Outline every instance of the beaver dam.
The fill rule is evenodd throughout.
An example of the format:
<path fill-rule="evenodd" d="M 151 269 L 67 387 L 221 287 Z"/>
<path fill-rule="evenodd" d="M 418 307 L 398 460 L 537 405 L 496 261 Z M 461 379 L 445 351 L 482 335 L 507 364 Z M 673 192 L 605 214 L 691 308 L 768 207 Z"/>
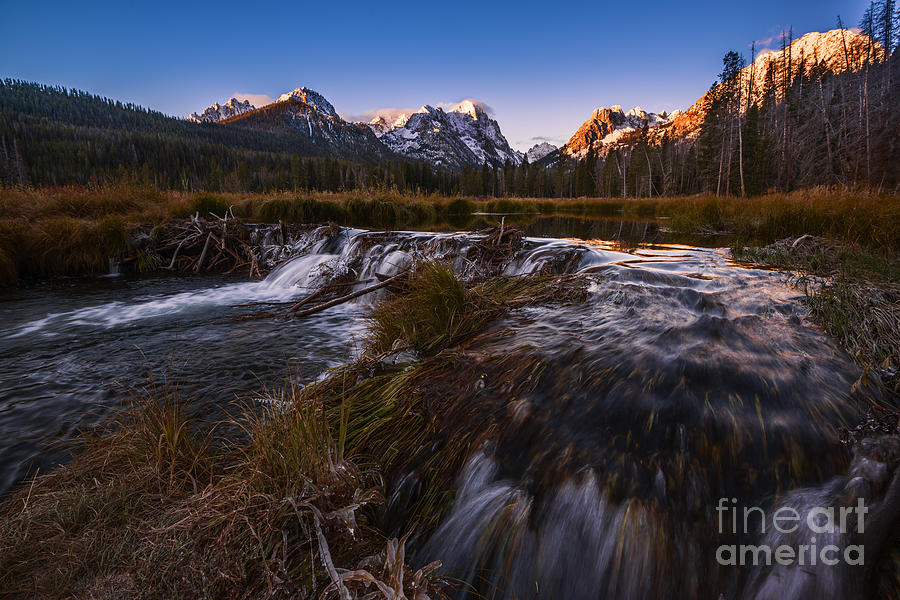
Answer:
<path fill-rule="evenodd" d="M 736 263 L 727 250 L 668 245 L 623 248 L 606 242 L 532 238 L 502 226 L 485 233 L 371 232 L 334 226 L 297 229 L 256 227 L 245 241 L 259 250 L 243 259 L 209 228 L 189 234 L 193 255 L 165 256 L 181 272 L 220 263 L 218 273 L 182 278 L 59 280 L 23 289 L 1 305 L 0 487 L 8 493 L 3 512 L 0 589 L 14 596 L 152 596 L 164 590 L 207 597 L 696 598 L 851 598 L 900 594 L 900 479 L 894 476 L 900 452 L 891 400 L 874 371 L 863 372 L 808 316 L 800 295 L 784 274 Z M 163 462 L 162 447 L 178 435 L 159 434 L 146 461 L 111 459 L 122 451 L 96 439 L 130 440 L 126 431 L 102 426 L 119 412 L 125 382 L 154 397 L 162 379 L 178 381 L 179 408 L 166 391 L 163 415 L 188 418 L 202 443 L 171 441 L 172 459 L 149 500 L 136 499 L 118 464 L 141 473 Z M 71 447 L 58 439 L 96 428 L 95 447 L 66 467 L 29 484 L 26 476 L 69 460 Z M 247 261 L 264 279 L 249 281 L 225 273 Z M 66 559 L 53 585 L 42 570 L 53 555 Z M 823 526 L 824 506 L 846 517 L 844 528 Z M 786 533 L 773 526 L 775 513 L 801 524 Z M 792 559 L 768 558 L 765 549 L 792 548 Z M 134 516 L 118 517 L 111 500 L 133 508 Z M 301 427 L 303 444 L 289 443 L 287 433 Z"/>

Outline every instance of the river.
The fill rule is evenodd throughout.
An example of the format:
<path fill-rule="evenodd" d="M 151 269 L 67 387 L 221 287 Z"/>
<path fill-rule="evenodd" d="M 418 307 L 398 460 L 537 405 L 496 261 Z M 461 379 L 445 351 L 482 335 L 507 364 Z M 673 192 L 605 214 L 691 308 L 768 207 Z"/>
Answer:
<path fill-rule="evenodd" d="M 717 597 L 714 590 L 729 590 L 729 597 L 844 597 L 855 579 L 843 571 L 809 567 L 731 567 L 717 564 L 716 506 L 722 497 L 771 509 L 784 505 L 808 512 L 816 502 L 847 503 L 861 494 L 850 482 L 860 478 L 876 487 L 884 483 L 868 458 L 850 455 L 837 441 L 837 428 L 860 418 L 862 401 L 849 392 L 861 370 L 808 318 L 799 293 L 782 274 L 735 263 L 726 249 L 592 239 L 588 230 L 580 240 L 530 237 L 503 270 L 519 276 L 546 270 L 583 273 L 590 281 L 586 303 L 518 310 L 490 328 L 468 351 L 484 372 L 477 382 L 458 372 L 454 385 L 485 407 L 481 427 L 497 426 L 498 434 L 473 452 L 457 479 L 459 490 L 434 536 L 419 543 L 418 560 L 442 559 L 446 571 L 490 598 L 508 592 L 515 597 L 618 598 Z M 377 276 L 393 275 L 417 258 L 448 259 L 463 278 L 477 269 L 465 256 L 476 236 L 456 233 L 374 233 L 345 229 L 334 237 L 297 240 L 286 252 L 292 256 L 261 282 L 219 277 L 60 279 L 5 294 L 0 308 L 0 491 L 6 491 L 30 472 L 48 469 L 68 456 L 60 439 L 105 422 L 126 396 L 125 389 L 172 372 L 200 415 L 213 420 L 240 398 L 251 402 L 262 387 L 277 387 L 288 376 L 305 383 L 352 357 L 361 344 L 367 298 L 302 319 L 238 319 L 267 307 L 234 305 L 299 300 L 323 277 L 352 272 L 358 289 Z M 524 396 L 513 396 L 499 381 L 497 357 L 516 355 L 545 364 L 542 381 Z M 754 530 L 723 535 L 733 543 L 762 540 L 765 533 Z M 410 485 L 418 475 L 413 471 L 388 485 Z M 836 536 L 836 548 L 850 546 L 853 536 Z"/>

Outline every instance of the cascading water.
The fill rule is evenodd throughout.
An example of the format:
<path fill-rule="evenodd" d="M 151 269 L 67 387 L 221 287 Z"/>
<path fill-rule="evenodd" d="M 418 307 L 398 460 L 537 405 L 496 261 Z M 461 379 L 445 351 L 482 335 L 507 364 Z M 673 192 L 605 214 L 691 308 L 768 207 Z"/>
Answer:
<path fill-rule="evenodd" d="M 502 272 L 513 277 L 546 271 L 579 273 L 593 279 L 587 304 L 526 309 L 508 318 L 467 348 L 473 361 L 483 361 L 485 373 L 472 385 L 463 376 L 450 384 L 473 392 L 458 401 L 483 403 L 491 417 L 472 426 L 501 431 L 486 447 L 474 453 L 459 479 L 459 492 L 440 526 L 419 549 L 420 561 L 443 560 L 444 570 L 487 597 L 644 598 L 759 598 L 852 597 L 864 583 L 859 565 L 759 564 L 720 564 L 716 549 L 725 545 L 799 548 L 816 542 L 808 529 L 786 536 L 770 529 L 718 529 L 716 519 L 722 497 L 769 512 L 792 506 L 802 521 L 815 507 L 849 505 L 850 488 L 884 486 L 885 464 L 858 458 L 850 468 L 836 429 L 855 421 L 866 402 L 878 398 L 878 391 L 850 394 L 861 373 L 821 330 L 808 322 L 797 294 L 778 273 L 734 265 L 725 252 L 673 246 L 639 249 L 624 254 L 610 244 L 528 239 Z M 479 274 L 466 256 L 476 238 L 467 235 L 357 234 L 340 257 L 343 265 L 359 265 L 358 279 L 368 279 L 374 273 L 395 274 L 419 257 L 445 258 L 463 278 Z M 525 397 L 504 394 L 504 370 L 491 373 L 492 357 L 514 357 L 545 362 L 543 380 Z M 820 535 L 819 543 L 842 551 L 858 540 L 850 533 Z M 404 473 L 396 486 L 415 486 L 416 473 Z M 864 498 L 877 511 L 881 497 L 870 493 Z M 396 488 L 391 495 L 398 503 L 409 496 Z"/>
<path fill-rule="evenodd" d="M 745 546 L 808 548 L 816 540 L 807 527 L 785 540 L 753 529 L 718 529 L 716 508 L 725 497 L 737 505 L 772 512 L 793 504 L 802 522 L 813 509 L 850 501 L 835 490 L 835 478 L 863 479 L 870 488 L 881 485 L 886 468 L 848 471 L 847 455 L 836 439 L 838 427 L 854 422 L 867 402 L 879 398 L 876 390 L 850 394 L 861 372 L 818 328 L 808 323 L 796 293 L 776 273 L 734 266 L 722 252 L 683 248 L 639 250 L 626 256 L 604 249 L 563 243 L 575 270 L 593 278 L 587 305 L 526 309 L 510 317 L 467 347 L 468 356 L 479 363 L 479 385 L 471 385 L 463 370 L 447 376 L 469 391 L 456 401 L 487 406 L 470 426 L 499 432 L 473 456 L 460 477 L 457 499 L 420 553 L 421 561 L 443 560 L 445 573 L 466 582 L 474 597 L 633 598 L 771 598 L 852 597 L 862 589 L 862 567 L 851 563 L 830 570 L 801 563 L 767 565 L 732 563 L 716 549 L 731 544 L 739 554 Z M 523 392 L 510 393 L 510 356 L 541 364 L 540 381 Z M 511 274 L 533 270 L 543 257 L 558 257 L 557 243 L 543 245 L 533 241 L 506 270 Z M 853 532 L 819 537 L 820 547 L 834 545 L 838 552 L 857 542 Z M 880 496 L 874 493 L 864 498 L 873 512 L 879 511 Z"/>
<path fill-rule="evenodd" d="M 378 298 L 375 294 L 296 322 L 272 319 L 237 322 L 233 319 L 260 309 L 235 305 L 296 301 L 334 277 L 347 276 L 356 281 L 347 291 L 365 288 L 376 276 L 396 274 L 417 257 L 445 258 L 453 254 L 460 272 L 471 272 L 475 267 L 460 253 L 478 238 L 467 234 L 377 233 L 328 227 L 314 228 L 286 244 L 277 243 L 278 228 L 261 227 L 254 233 L 265 260 L 273 269 L 262 282 L 217 276 L 133 280 L 120 277 L 59 280 L 9 292 L 0 305 L 0 440 L 0 495 L 35 469 L 45 471 L 69 456 L 56 442 L 106 421 L 123 396 L 121 382 L 140 387 L 152 371 L 158 381 L 173 367 L 183 396 L 195 398 L 196 411 L 215 419 L 236 397 L 256 395 L 262 386 L 279 386 L 287 375 L 306 381 L 351 357 L 362 325 L 360 305 Z"/>
<path fill-rule="evenodd" d="M 717 507 L 723 497 L 772 511 L 789 506 L 800 512 L 864 496 L 877 513 L 884 471 L 873 457 L 850 460 L 837 441 L 836 427 L 857 420 L 863 398 L 850 395 L 860 372 L 806 316 L 797 294 L 779 274 L 735 265 L 724 251 L 675 246 L 639 248 L 626 253 L 606 243 L 528 238 L 502 269 L 508 275 L 555 272 L 581 273 L 590 280 L 587 302 L 575 305 L 527 308 L 512 313 L 464 348 L 465 373 L 451 373 L 447 385 L 462 402 L 478 406 L 479 421 L 451 425 L 492 432 L 458 475 L 458 492 L 435 531 L 415 544 L 416 561 L 443 560 L 444 572 L 469 583 L 471 591 L 488 597 L 615 598 L 760 598 L 849 597 L 861 577 L 850 565 L 837 569 L 719 564 L 716 553 L 721 544 L 799 544 L 803 537 L 776 538 L 771 530 L 719 531 Z M 3 306 L 0 425 L 3 490 L 23 475 L 29 463 L 48 464 L 60 459 L 34 437 L 59 435 L 103 419 L 114 396 L 108 385 L 114 379 L 134 379 L 144 361 L 134 343 L 149 356 L 167 356 L 177 335 L 182 352 L 200 362 L 188 368 L 191 392 L 215 406 L 234 398 L 215 390 L 276 385 L 290 364 L 307 380 L 351 355 L 348 345 L 360 329 L 361 307 L 352 303 L 303 319 L 236 322 L 230 318 L 258 309 L 231 305 L 298 300 L 327 281 L 343 280 L 349 292 L 405 270 L 418 258 L 447 260 L 463 279 L 484 273 L 471 254 L 480 237 L 472 234 L 385 233 L 321 227 L 286 245 L 268 245 L 266 259 L 280 262 L 262 282 L 217 279 L 109 280 L 75 292 L 64 287 L 25 293 Z M 403 514 L 404 487 L 415 488 L 418 472 L 393 474 L 388 491 L 392 512 Z M 510 364 L 539 364 L 538 376 L 522 391 L 510 382 Z M 835 534 L 828 539 L 843 549 L 856 538 Z M 357 302 L 371 302 L 379 297 L 372 293 Z"/>

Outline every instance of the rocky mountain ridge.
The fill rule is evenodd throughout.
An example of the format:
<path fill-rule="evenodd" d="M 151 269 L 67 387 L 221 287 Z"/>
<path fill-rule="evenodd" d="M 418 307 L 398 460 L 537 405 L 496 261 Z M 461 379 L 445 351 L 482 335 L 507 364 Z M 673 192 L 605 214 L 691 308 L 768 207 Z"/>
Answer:
<path fill-rule="evenodd" d="M 570 156 L 580 158 L 586 154 L 590 148 L 600 150 L 616 143 L 626 135 L 639 130 L 658 127 L 671 122 L 680 115 L 680 111 L 676 111 L 670 114 L 665 111 L 659 114 L 645 111 L 639 107 L 635 107 L 626 112 L 621 106 L 615 105 L 609 108 L 603 107 L 595 109 L 590 117 L 573 135 L 560 151 Z"/>
<path fill-rule="evenodd" d="M 486 164 L 500 167 L 508 161 L 515 165 L 521 164 L 524 155 L 512 149 L 501 131 L 498 123 L 488 115 L 482 104 L 472 100 L 464 100 L 447 111 L 427 105 L 410 115 L 401 115 L 388 128 L 382 119 L 369 124 L 385 145 L 398 154 L 414 159 L 427 161 L 437 166 L 456 168 Z"/>
<path fill-rule="evenodd" d="M 819 68 L 837 74 L 850 69 L 858 69 L 883 54 L 881 47 L 867 36 L 852 30 L 836 30 L 824 32 L 810 32 L 778 49 L 761 51 L 752 63 L 743 67 L 737 78 L 746 96 L 743 110 L 752 103 L 759 103 L 763 99 L 767 79 L 784 77 L 801 69 L 808 74 Z M 585 121 L 559 151 L 575 159 L 581 159 L 591 147 L 601 155 L 618 144 L 629 143 L 637 131 L 646 128 L 650 137 L 657 140 L 667 133 L 672 140 L 691 140 L 698 134 L 711 101 L 713 90 L 704 94 L 687 110 L 668 113 L 648 113 L 637 107 L 625 113 L 620 105 L 595 109 L 590 118 Z"/>
<path fill-rule="evenodd" d="M 464 100 L 447 111 L 427 105 L 412 114 L 402 113 L 389 120 L 386 115 L 378 115 L 366 124 L 345 121 L 323 95 L 306 87 L 299 87 L 282 95 L 273 103 L 257 109 L 247 101 L 231 100 L 222 106 L 216 103 L 200 114 L 194 113 L 187 119 L 200 123 L 214 123 L 243 127 L 278 129 L 278 123 L 305 136 L 312 145 L 337 156 L 358 156 L 359 152 L 368 152 L 368 159 L 378 159 L 397 155 L 415 160 L 424 160 L 436 166 L 454 169 L 485 164 L 501 166 L 508 161 L 515 165 L 521 164 L 524 155 L 512 149 L 501 131 L 498 122 L 489 116 L 483 104 L 473 100 Z"/>
<path fill-rule="evenodd" d="M 207 108 L 201 113 L 195 112 L 188 116 L 187 120 L 198 123 L 216 123 L 237 116 L 255 109 L 255 107 L 247 100 L 242 101 L 232 97 L 229 101 L 221 105 L 217 102 Z"/>
<path fill-rule="evenodd" d="M 854 30 L 837 29 L 824 32 L 810 32 L 777 49 L 761 51 L 753 61 L 740 71 L 738 80 L 748 99 L 741 111 L 752 103 L 759 104 L 764 96 L 768 79 L 777 80 L 802 70 L 808 75 L 818 68 L 836 74 L 863 68 L 866 64 L 882 58 L 884 53 L 880 45 L 864 34 Z M 698 134 L 712 98 L 712 89 L 703 95 L 690 107 L 675 118 L 668 129 L 674 139 L 694 138 Z"/>
<path fill-rule="evenodd" d="M 543 142 L 533 145 L 525 154 L 530 165 L 533 164 L 543 159 L 547 156 L 559 150 L 556 146 L 547 142 Z"/>
<path fill-rule="evenodd" d="M 283 136 L 288 135 L 295 143 L 300 153 L 312 155 L 324 155 L 355 160 L 372 161 L 398 158 L 388 148 L 381 144 L 369 127 L 360 124 L 348 122 L 339 116 L 335 109 L 321 94 L 304 87 L 300 87 L 281 96 L 271 104 L 218 121 L 221 126 L 267 131 Z"/>
<path fill-rule="evenodd" d="M 233 98 L 223 105 L 216 103 L 199 113 L 192 113 L 187 119 L 196 122 L 249 126 L 260 121 L 273 125 L 272 114 L 279 113 L 282 124 L 303 135 L 322 150 L 341 156 L 349 154 L 355 156 L 361 151 L 369 154 L 369 159 L 396 156 L 425 161 L 439 167 L 458 169 L 468 166 L 521 164 L 526 155 L 511 148 L 497 122 L 482 103 L 469 98 L 448 109 L 426 105 L 414 112 L 389 109 L 379 112 L 367 123 L 346 122 L 323 95 L 306 87 L 299 87 L 280 96 L 273 104 L 257 109 L 248 102 Z M 707 112 L 712 90 L 684 111 L 653 113 L 636 107 L 626 112 L 621 106 L 598 107 L 560 149 L 546 143 L 536 145 L 526 152 L 529 163 L 547 163 L 559 155 L 580 159 L 592 148 L 601 155 L 618 144 L 628 144 L 644 129 L 652 139 L 659 139 L 665 134 L 676 140 L 689 140 L 696 136 Z M 762 100 L 767 81 L 803 70 L 825 69 L 834 73 L 857 69 L 883 54 L 881 47 L 866 36 L 853 30 L 833 30 L 822 33 L 811 32 L 777 49 L 760 52 L 752 63 L 741 69 L 738 80 L 746 93 L 746 106 Z"/>

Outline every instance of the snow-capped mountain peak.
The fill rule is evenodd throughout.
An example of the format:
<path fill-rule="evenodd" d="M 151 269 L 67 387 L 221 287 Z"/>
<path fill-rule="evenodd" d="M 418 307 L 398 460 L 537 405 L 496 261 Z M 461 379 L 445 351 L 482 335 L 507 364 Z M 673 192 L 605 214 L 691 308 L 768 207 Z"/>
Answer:
<path fill-rule="evenodd" d="M 409 115 L 405 113 L 400 113 L 397 117 L 392 123 L 392 127 L 396 128 L 397 127 L 401 127 L 405 125 L 408 121 Z"/>
<path fill-rule="evenodd" d="M 255 107 L 247 100 L 238 100 L 233 97 L 227 102 L 221 105 L 217 102 L 207 108 L 201 113 L 195 112 L 188 116 L 187 120 L 199 123 L 214 123 L 225 120 L 255 109 Z"/>
<path fill-rule="evenodd" d="M 283 94 L 278 98 L 277 102 L 282 102 L 294 99 L 304 102 L 319 111 L 333 117 L 339 117 L 332 104 L 320 94 L 304 86 L 305 87 L 299 87 L 290 92 Z"/>
<path fill-rule="evenodd" d="M 409 119 L 410 114 L 406 112 L 401 112 L 397 113 L 393 111 L 383 112 L 377 113 L 367 124 L 379 138 L 391 130 L 404 126 Z"/>
<path fill-rule="evenodd" d="M 480 115 L 481 116 L 487 115 L 482 106 L 476 101 L 469 99 L 467 99 L 460 102 L 451 109 L 450 112 L 465 114 L 471 116 L 474 120 L 478 120 Z"/>
<path fill-rule="evenodd" d="M 532 164 L 540 160 L 546 156 L 557 150 L 557 147 L 547 142 L 542 142 L 531 147 L 526 153 L 529 164 Z"/>
<path fill-rule="evenodd" d="M 239 131 L 253 130 L 276 135 L 290 151 L 303 156 L 330 156 L 351 160 L 392 160 L 397 158 L 385 145 L 378 141 L 371 128 L 364 124 L 347 122 L 337 114 L 333 106 L 323 96 L 307 88 L 301 87 L 280 97 L 277 101 L 260 108 L 227 119 L 220 125 Z"/>
<path fill-rule="evenodd" d="M 498 123 L 489 117 L 484 105 L 476 100 L 465 99 L 448 110 L 426 104 L 410 115 L 404 115 L 389 126 L 383 115 L 371 121 L 368 125 L 384 143 L 395 152 L 419 160 L 424 160 L 440 166 L 460 168 L 466 165 L 479 165 L 486 163 L 497 166 L 504 164 L 507 160 L 517 165 L 523 161 L 523 155 L 512 149 L 501 132 Z"/>
<path fill-rule="evenodd" d="M 647 114 L 640 106 L 636 106 L 627 112 L 626 116 L 630 117 L 634 117 L 645 120 L 647 119 Z"/>
<path fill-rule="evenodd" d="M 884 52 L 882 46 L 857 30 L 837 29 L 825 32 L 811 32 L 791 41 L 785 40 L 774 50 L 763 50 L 738 74 L 738 82 L 749 98 L 744 106 L 762 103 L 767 90 L 764 80 L 774 72 L 778 77 L 788 65 L 788 72 L 808 74 L 819 68 L 833 73 L 862 69 L 868 61 L 882 59 Z M 685 111 L 651 113 L 637 106 L 626 112 L 618 105 L 595 109 L 591 115 L 560 151 L 576 158 L 584 156 L 590 148 L 602 152 L 615 144 L 629 141 L 628 133 L 647 128 L 651 136 L 661 140 L 663 135 L 681 139 L 692 138 L 698 134 L 711 100 L 711 90 Z"/>
<path fill-rule="evenodd" d="M 864 56 L 880 59 L 883 55 L 883 48 L 878 42 L 872 40 L 858 30 L 846 29 L 837 29 L 824 32 L 810 32 L 792 41 L 784 50 L 780 48 L 761 52 L 757 56 L 755 61 L 757 73 L 762 71 L 767 64 L 782 60 L 786 53 L 790 55 L 792 62 L 803 61 L 808 71 L 817 61 L 823 63 L 831 71 L 836 73 L 862 65 Z M 749 70 L 749 66 L 744 69 Z"/>
<path fill-rule="evenodd" d="M 798 73 L 801 69 L 808 75 L 816 69 L 823 69 L 835 74 L 850 70 L 862 69 L 867 62 L 883 59 L 884 51 L 880 44 L 859 31 L 851 29 L 836 29 L 824 32 L 809 32 L 782 47 L 780 42 L 775 50 L 762 50 L 754 60 L 739 72 L 738 81 L 743 90 L 747 90 L 749 98 L 745 106 L 763 103 L 766 87 L 763 83 L 768 73 L 781 73 L 789 62 L 791 72 Z M 674 135 L 685 138 L 698 136 L 711 96 L 711 91 L 705 94 L 687 110 L 674 112 L 668 117 L 673 123 L 671 128 Z"/>

